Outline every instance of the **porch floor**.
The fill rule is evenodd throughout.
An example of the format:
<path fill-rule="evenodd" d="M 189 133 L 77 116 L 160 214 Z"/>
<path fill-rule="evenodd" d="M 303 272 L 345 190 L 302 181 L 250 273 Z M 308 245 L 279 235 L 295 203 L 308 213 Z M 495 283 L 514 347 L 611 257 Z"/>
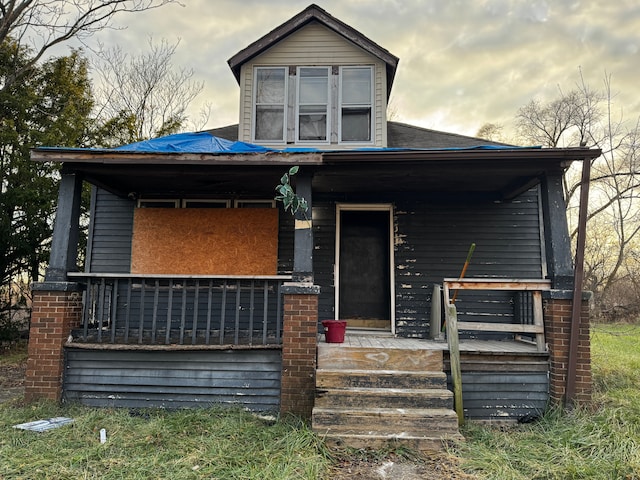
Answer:
<path fill-rule="evenodd" d="M 412 350 L 435 350 L 448 351 L 448 345 L 446 340 L 431 340 L 395 337 L 390 334 L 380 333 L 364 333 L 347 331 L 344 343 L 325 343 L 324 335 L 320 334 L 318 342 L 320 348 L 388 348 Z M 514 354 L 521 354 L 547 356 L 548 352 L 538 352 L 536 345 L 520 341 L 474 340 L 468 340 L 460 339 L 460 351 L 466 353 Z"/>

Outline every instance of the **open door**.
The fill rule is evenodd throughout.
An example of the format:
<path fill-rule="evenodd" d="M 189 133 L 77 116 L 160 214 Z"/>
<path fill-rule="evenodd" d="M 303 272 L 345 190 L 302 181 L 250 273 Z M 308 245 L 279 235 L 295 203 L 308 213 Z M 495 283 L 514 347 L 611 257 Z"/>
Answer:
<path fill-rule="evenodd" d="M 392 265 L 391 222 L 390 206 L 339 206 L 337 218 L 338 223 L 337 236 L 337 279 L 338 285 L 336 302 L 338 318 L 348 321 L 348 328 L 360 328 L 393 331 Z"/>

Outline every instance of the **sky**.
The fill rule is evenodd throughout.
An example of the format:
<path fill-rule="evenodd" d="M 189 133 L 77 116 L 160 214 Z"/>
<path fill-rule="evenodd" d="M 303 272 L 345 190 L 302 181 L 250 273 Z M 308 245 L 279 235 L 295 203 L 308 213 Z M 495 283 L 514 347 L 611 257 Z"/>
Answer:
<path fill-rule="evenodd" d="M 640 0 L 316 0 L 316 4 L 400 58 L 391 96 L 395 120 L 428 128 L 474 136 L 482 125 L 489 122 L 503 125 L 507 134 L 512 127 L 517 110 L 532 99 L 549 100 L 557 97 L 559 89 L 571 90 L 579 79 L 580 71 L 592 88 L 602 88 L 604 75 L 612 75 L 614 113 L 632 121 L 640 116 Z M 181 0 L 183 5 L 173 4 L 156 10 L 116 17 L 114 25 L 125 28 L 105 30 L 88 41 L 101 41 L 107 48 L 118 45 L 134 54 L 144 52 L 150 35 L 156 40 L 180 41 L 174 64 L 194 70 L 194 79 L 205 83 L 204 89 L 189 111 L 195 117 L 202 103 L 208 102 L 213 106 L 207 129 L 238 122 L 239 87 L 226 62 L 230 57 L 307 7 L 312 0 Z"/>

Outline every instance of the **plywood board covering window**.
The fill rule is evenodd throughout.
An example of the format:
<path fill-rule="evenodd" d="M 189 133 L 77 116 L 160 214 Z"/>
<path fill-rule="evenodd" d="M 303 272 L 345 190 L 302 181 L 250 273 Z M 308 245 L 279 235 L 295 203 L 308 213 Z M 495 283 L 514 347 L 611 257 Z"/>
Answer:
<path fill-rule="evenodd" d="M 138 274 L 234 275 L 273 275 L 277 273 L 278 209 L 188 209 L 137 208 L 134 213 L 131 272 Z"/>

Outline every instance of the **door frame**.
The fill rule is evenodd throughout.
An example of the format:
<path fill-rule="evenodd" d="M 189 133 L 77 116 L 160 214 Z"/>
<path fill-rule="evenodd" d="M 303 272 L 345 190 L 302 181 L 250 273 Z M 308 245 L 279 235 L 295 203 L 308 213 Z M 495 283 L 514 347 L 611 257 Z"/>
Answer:
<path fill-rule="evenodd" d="M 334 279 L 335 289 L 334 308 L 336 320 L 340 318 L 339 306 L 340 286 L 340 249 L 341 227 L 341 211 L 374 211 L 389 212 L 389 217 L 389 276 L 390 302 L 390 332 L 395 335 L 395 321 L 396 317 L 395 306 L 395 278 L 394 239 L 393 204 L 386 203 L 382 204 L 336 203 L 336 225 L 335 248 Z"/>

